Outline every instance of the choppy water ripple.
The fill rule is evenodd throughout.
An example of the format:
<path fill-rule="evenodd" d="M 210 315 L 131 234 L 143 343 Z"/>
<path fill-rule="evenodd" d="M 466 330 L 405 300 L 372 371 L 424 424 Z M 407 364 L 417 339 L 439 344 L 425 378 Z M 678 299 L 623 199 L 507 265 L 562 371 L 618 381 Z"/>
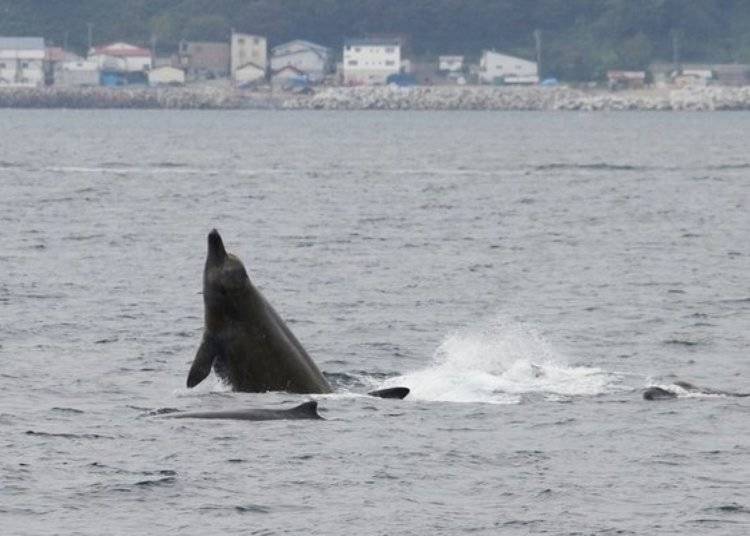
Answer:
<path fill-rule="evenodd" d="M 747 114 L 572 114 L 45 111 L 0 111 L 0 171 L 0 357 L 3 533 L 23 535 L 159 533 L 196 534 L 746 534 L 749 529 L 750 464 L 749 399 L 687 393 L 664 403 L 643 402 L 639 392 L 646 385 L 672 386 L 677 379 L 734 391 L 748 391 L 750 237 Z M 288 406 L 306 399 L 292 394 L 235 394 L 211 378 L 192 391 L 183 385 L 202 330 L 201 280 L 206 231 L 217 226 L 256 282 L 324 370 L 338 392 L 318 398 L 324 422 L 193 422 L 164 419 L 169 411 Z M 402 402 L 360 396 L 382 385 L 409 385 L 414 396 Z"/>

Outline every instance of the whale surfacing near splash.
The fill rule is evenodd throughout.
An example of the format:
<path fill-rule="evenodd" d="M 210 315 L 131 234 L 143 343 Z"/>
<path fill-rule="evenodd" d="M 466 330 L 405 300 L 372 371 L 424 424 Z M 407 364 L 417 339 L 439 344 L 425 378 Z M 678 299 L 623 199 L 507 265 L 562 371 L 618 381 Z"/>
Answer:
<path fill-rule="evenodd" d="M 203 278 L 203 293 L 205 309 L 205 324 L 203 338 L 188 375 L 187 386 L 192 388 L 206 378 L 212 369 L 236 391 L 252 392 L 285 391 L 296 393 L 331 393 L 332 387 L 281 318 L 249 279 L 243 264 L 237 257 L 226 252 L 221 236 L 215 229 L 208 234 L 208 249 Z"/>

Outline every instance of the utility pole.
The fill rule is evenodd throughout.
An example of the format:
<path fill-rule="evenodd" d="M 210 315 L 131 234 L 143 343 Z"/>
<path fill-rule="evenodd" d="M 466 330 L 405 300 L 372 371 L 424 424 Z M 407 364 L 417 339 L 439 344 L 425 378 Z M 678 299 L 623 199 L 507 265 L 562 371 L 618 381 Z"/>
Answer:
<path fill-rule="evenodd" d="M 157 38 L 156 34 L 152 34 L 150 38 L 151 49 L 152 61 L 155 60 L 156 56 L 156 50 Z"/>
<path fill-rule="evenodd" d="M 93 23 L 89 22 L 87 24 L 86 22 L 88 33 L 88 46 L 87 55 L 89 55 L 93 45 Z"/>
<path fill-rule="evenodd" d="M 540 83 L 542 79 L 542 31 L 539 29 L 535 29 L 533 33 L 535 41 L 536 51 L 537 73 Z"/>

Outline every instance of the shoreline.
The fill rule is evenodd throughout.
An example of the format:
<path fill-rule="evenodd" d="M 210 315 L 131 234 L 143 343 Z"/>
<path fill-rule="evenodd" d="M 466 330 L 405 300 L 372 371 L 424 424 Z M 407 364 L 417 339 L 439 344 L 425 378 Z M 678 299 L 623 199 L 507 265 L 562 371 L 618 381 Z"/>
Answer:
<path fill-rule="evenodd" d="M 750 87 L 732 87 L 714 86 L 679 89 L 657 89 L 627 90 L 615 92 L 564 88 L 470 86 L 420 86 L 408 88 L 379 87 L 322 87 L 311 95 L 301 95 L 279 91 L 250 91 L 223 87 L 137 88 L 0 88 L 0 108 L 41 109 L 98 109 L 239 110 L 390 110 L 415 111 L 750 111 Z"/>

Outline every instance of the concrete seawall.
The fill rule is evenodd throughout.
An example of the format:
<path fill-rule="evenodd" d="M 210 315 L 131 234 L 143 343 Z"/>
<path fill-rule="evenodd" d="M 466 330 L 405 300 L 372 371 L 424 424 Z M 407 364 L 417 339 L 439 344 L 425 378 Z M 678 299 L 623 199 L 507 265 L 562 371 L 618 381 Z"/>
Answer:
<path fill-rule="evenodd" d="M 646 90 L 613 92 L 559 88 L 516 88 L 500 87 L 452 86 L 402 88 L 380 87 L 333 87 L 319 89 L 314 95 L 297 95 L 281 92 L 236 90 L 229 88 L 41 88 L 37 89 L 19 88 L 0 89 L 0 108 L 59 108 L 208 109 L 355 110 L 483 110 L 506 111 L 522 110 L 539 111 L 689 111 L 750 110 L 750 88 L 709 87 L 673 90 Z"/>

